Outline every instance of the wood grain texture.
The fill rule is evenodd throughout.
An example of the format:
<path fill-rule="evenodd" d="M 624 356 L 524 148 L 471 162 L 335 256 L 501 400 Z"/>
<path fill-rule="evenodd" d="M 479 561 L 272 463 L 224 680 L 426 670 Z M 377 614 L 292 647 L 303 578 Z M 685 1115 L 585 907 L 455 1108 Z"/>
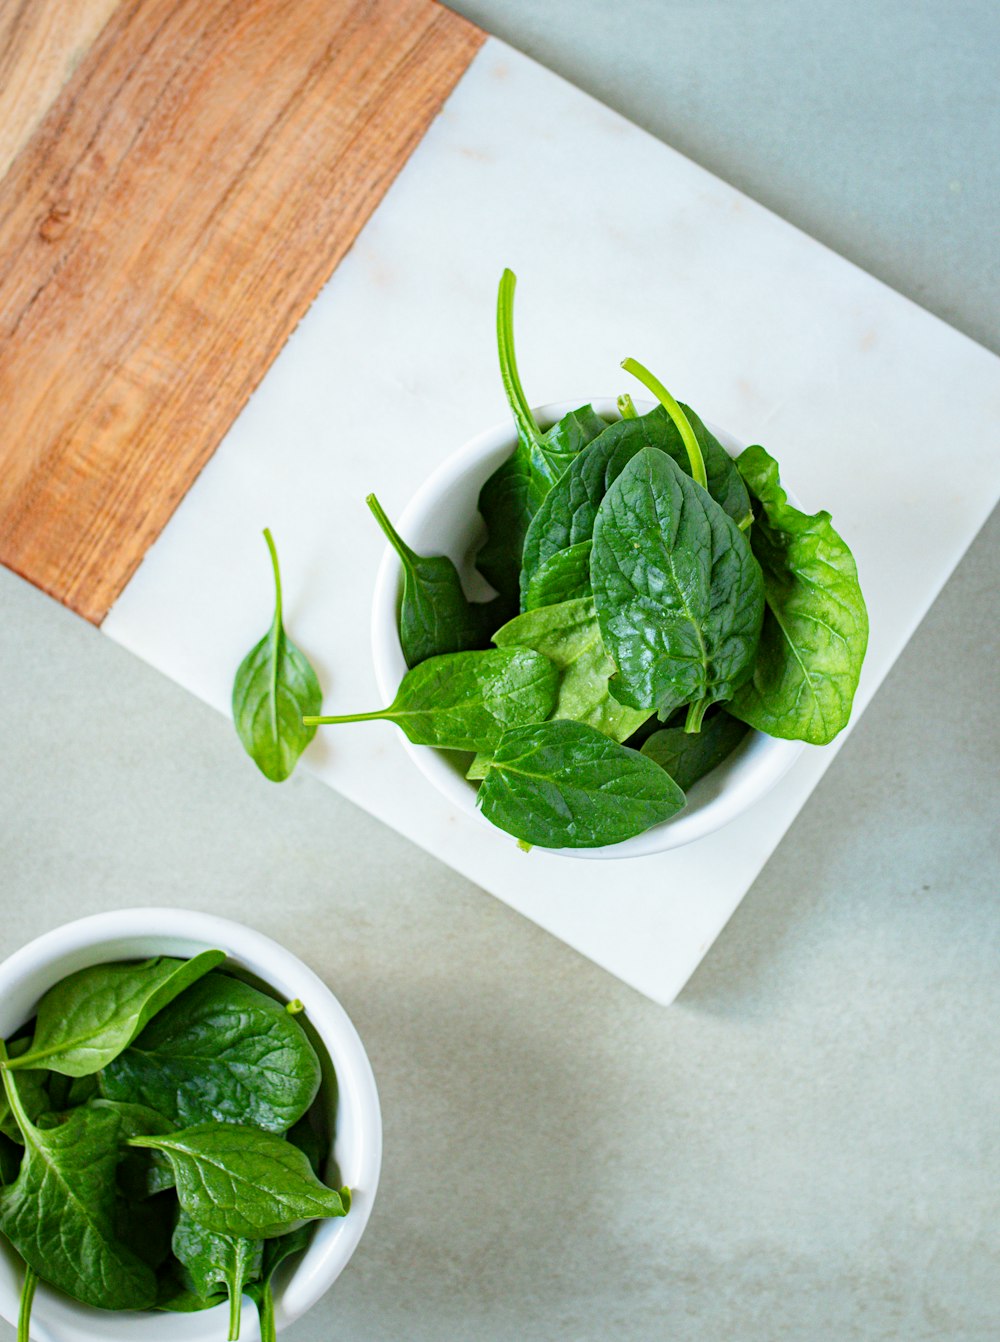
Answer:
<path fill-rule="evenodd" d="M 405 161 L 484 39 L 478 29 L 427 0 L 145 0 L 118 4 L 0 184 L 0 482 L 0 560 L 98 624 L 267 368 Z"/>

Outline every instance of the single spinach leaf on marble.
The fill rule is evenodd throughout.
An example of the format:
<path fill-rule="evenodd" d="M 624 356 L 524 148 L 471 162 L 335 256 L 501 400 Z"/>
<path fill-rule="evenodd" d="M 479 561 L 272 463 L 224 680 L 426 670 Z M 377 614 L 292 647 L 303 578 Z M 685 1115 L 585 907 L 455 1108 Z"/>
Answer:
<path fill-rule="evenodd" d="M 196 1294 L 203 1299 L 212 1298 L 221 1286 L 226 1290 L 229 1303 L 229 1342 L 237 1342 L 240 1330 L 242 1296 L 251 1282 L 261 1275 L 265 1242 L 208 1231 L 182 1209 L 171 1240 L 173 1254 L 190 1275 Z"/>
<path fill-rule="evenodd" d="M 117 1237 L 118 1197 L 115 1174 L 120 1152 L 121 1122 L 116 1114 L 84 1107 L 70 1111 L 56 1126 L 43 1130 L 31 1123 L 20 1101 L 18 1074 L 4 1070 L 3 1082 L 9 1103 L 26 1142 L 21 1167 L 14 1182 L 0 1188 L 0 1229 L 20 1255 L 44 1280 L 82 1303 L 105 1309 L 145 1309 L 156 1301 L 156 1278 L 151 1268 Z"/>
<path fill-rule="evenodd" d="M 45 1111 L 53 1108 L 46 1086 L 47 1073 L 43 1070 L 24 1070 L 19 1077 L 19 1088 L 22 1104 L 29 1118 L 34 1122 Z M 0 1134 L 18 1145 L 24 1145 L 21 1132 L 4 1090 L 0 1087 Z M 30 1038 L 23 1037 L 7 1042 L 7 1057 L 12 1060 L 26 1053 L 30 1045 Z"/>
<path fill-rule="evenodd" d="M 747 734 L 748 727 L 722 710 L 705 719 L 698 733 L 688 733 L 680 727 L 663 728 L 651 734 L 641 746 L 641 753 L 659 764 L 685 792 L 729 757 Z"/>
<path fill-rule="evenodd" d="M 282 589 L 277 553 L 270 531 L 265 528 L 264 535 L 271 557 L 275 588 L 275 607 L 271 628 L 246 656 L 236 672 L 232 695 L 232 714 L 237 733 L 245 749 L 266 778 L 279 783 L 291 775 L 299 758 L 314 736 L 316 730 L 305 725 L 302 718 L 319 713 L 322 703 L 322 691 L 315 671 L 303 653 L 286 635 L 283 624 Z"/>
<path fill-rule="evenodd" d="M 472 603 L 466 596 L 455 564 L 446 556 L 422 556 L 415 553 L 400 537 L 373 493 L 366 501 L 387 540 L 399 558 L 404 576 L 398 623 L 401 647 L 407 667 L 411 668 L 434 656 L 486 647 L 499 618 L 495 601 Z"/>
<path fill-rule="evenodd" d="M 210 1119 L 237 1124 L 253 1124 L 269 1132 L 283 1132 L 299 1120 L 313 1102 L 321 1081 L 320 1061 L 300 1024 L 279 1002 L 237 979 L 216 973 L 201 980 L 151 1022 L 142 1035 L 101 1073 L 101 1087 L 105 1098 L 144 1105 L 177 1124 L 186 1126 Z"/>
<path fill-rule="evenodd" d="M 317 718 L 318 725 L 380 720 L 394 721 L 413 743 L 457 750 L 492 751 L 506 727 L 546 719 L 554 706 L 559 678 L 557 667 L 539 653 L 523 649 L 498 649 L 434 657 L 407 672 L 390 707 L 367 713 Z"/>
<path fill-rule="evenodd" d="M 522 602 L 524 612 L 591 595 L 590 562 L 592 542 L 587 540 L 555 553 L 537 569 L 528 584 Z"/>
<path fill-rule="evenodd" d="M 602 501 L 595 525 L 591 568 L 596 610 L 604 644 L 619 669 L 610 683 L 611 693 L 623 703 L 657 712 L 690 703 L 687 730 L 697 730 L 705 710 L 713 702 L 728 699 L 750 674 L 758 644 L 763 613 L 763 585 L 759 567 L 735 521 L 665 454 L 646 448 L 630 461 Z"/>
<path fill-rule="evenodd" d="M 11 1070 L 21 1070 L 39 1065 L 72 1078 L 90 1075 L 104 1067 L 135 1039 L 148 1022 L 176 997 L 226 959 L 222 950 L 207 950 L 188 960 L 159 957 L 140 964 L 118 963 L 92 965 L 66 977 L 46 993 L 39 1004 L 35 1030 L 29 1051 L 3 1064 Z"/>
<path fill-rule="evenodd" d="M 763 572 L 766 608 L 758 653 L 751 679 L 738 690 L 728 711 L 752 726 L 777 738 L 800 739 L 815 745 L 828 744 L 848 723 L 868 642 L 868 617 L 853 555 L 824 510 L 811 516 L 790 505 L 780 482 L 778 465 L 761 446 L 748 447 L 736 462 L 760 508 L 751 535 L 751 546 Z"/>
<path fill-rule="evenodd" d="M 537 425 L 521 384 L 514 351 L 513 308 L 516 277 L 506 269 L 499 284 L 497 308 L 497 340 L 502 380 L 518 433 L 518 444 L 513 453 L 482 486 L 478 508 L 487 526 L 487 538 L 476 559 L 478 569 L 502 597 L 505 613 L 514 614 L 518 607 L 522 545 L 528 524 L 547 493 L 577 453 L 607 426 L 588 404 L 571 412 L 545 433 Z"/>
<path fill-rule="evenodd" d="M 554 848 L 591 848 L 622 842 L 673 816 L 684 806 L 684 794 L 658 765 L 582 723 L 558 720 L 506 732 L 493 758 L 477 797 L 483 813 L 491 822 L 529 845 Z"/>
<path fill-rule="evenodd" d="M 280 1136 L 246 1126 L 222 1123 L 202 1123 L 165 1136 L 133 1137 L 130 1145 L 164 1150 L 173 1165 L 178 1196 L 183 1209 L 204 1227 L 217 1233 L 252 1239 L 270 1239 L 289 1233 L 305 1220 L 346 1215 L 350 1204 L 349 1190 L 328 1188 L 317 1179 L 304 1152 Z"/>
<path fill-rule="evenodd" d="M 615 671 L 615 665 L 604 648 L 592 597 L 587 597 L 523 613 L 501 628 L 493 637 L 499 647 L 529 647 L 545 655 L 559 670 L 559 689 L 551 716 L 556 719 L 569 719 L 585 723 L 616 741 L 622 741 L 632 734 L 650 714 L 648 710 L 631 708 L 620 703 L 608 693 L 609 678 Z"/>

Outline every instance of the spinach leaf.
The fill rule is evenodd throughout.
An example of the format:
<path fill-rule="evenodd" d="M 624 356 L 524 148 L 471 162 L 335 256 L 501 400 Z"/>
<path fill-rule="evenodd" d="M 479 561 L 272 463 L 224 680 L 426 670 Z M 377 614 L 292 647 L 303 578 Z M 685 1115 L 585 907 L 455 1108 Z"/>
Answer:
<path fill-rule="evenodd" d="M 179 1261 L 172 1257 L 164 1266 L 158 1275 L 158 1292 L 155 1309 L 166 1312 L 189 1313 L 200 1312 L 226 1303 L 227 1297 L 225 1290 L 217 1290 L 205 1298 L 197 1293 L 192 1277 Z"/>
<path fill-rule="evenodd" d="M 762 576 L 744 534 L 718 504 L 665 454 L 646 448 L 633 457 L 604 497 L 595 525 L 591 570 L 595 604 L 602 637 L 620 672 L 610 683 L 611 693 L 624 704 L 659 711 L 690 702 L 687 729 L 695 732 L 708 705 L 729 698 L 750 674 L 763 620 Z"/>
<path fill-rule="evenodd" d="M 280 1003 L 239 980 L 214 973 L 199 982 L 152 1021 L 137 1041 L 102 1072 L 101 1085 L 105 1098 L 144 1105 L 176 1123 L 186 1126 L 210 1119 L 236 1124 L 251 1123 L 269 1132 L 284 1132 L 308 1110 L 320 1086 L 320 1062 L 301 1025 Z"/>
<path fill-rule="evenodd" d="M 83 1303 L 106 1309 L 143 1309 L 155 1303 L 157 1282 L 151 1268 L 118 1239 L 116 1232 L 118 1205 L 115 1172 L 119 1156 L 120 1120 L 116 1114 L 84 1107 L 69 1112 L 57 1126 L 43 1130 L 32 1124 L 21 1104 L 16 1073 L 3 1071 L 3 1082 L 9 1103 L 24 1136 L 25 1149 L 20 1171 L 12 1184 L 0 1187 L 0 1229 L 28 1265 L 47 1281 Z"/>
<path fill-rule="evenodd" d="M 370 494 L 366 501 L 386 538 L 399 557 L 403 573 L 403 591 L 399 616 L 400 643 L 407 666 L 411 668 L 433 656 L 486 647 L 497 622 L 496 602 L 472 603 L 465 595 L 457 569 L 447 556 L 424 557 L 415 553 L 398 535 L 374 494 Z"/>
<path fill-rule="evenodd" d="M 144 1026 L 179 994 L 225 960 L 225 952 L 210 949 L 188 960 L 159 957 L 140 964 L 106 964 L 90 966 L 68 976 L 46 993 L 39 1004 L 35 1031 L 29 1051 L 2 1064 L 13 1071 L 39 1065 L 72 1078 L 95 1073 L 114 1059 L 140 1033 Z"/>
<path fill-rule="evenodd" d="M 231 1236 L 207 1230 L 182 1209 L 172 1236 L 172 1252 L 190 1275 L 197 1295 L 203 1299 L 211 1298 L 220 1285 L 226 1289 L 229 1302 L 229 1341 L 235 1342 L 239 1339 L 242 1297 L 249 1283 L 260 1275 L 262 1269 L 264 1241 Z"/>
<path fill-rule="evenodd" d="M 483 814 L 494 824 L 528 844 L 556 848 L 599 847 L 624 841 L 675 815 L 684 805 L 684 794 L 662 769 L 650 760 L 581 723 L 559 720 L 505 732 L 477 797 Z"/>
<path fill-rule="evenodd" d="M 803 740 L 817 746 L 829 743 L 848 723 L 868 641 L 868 616 L 851 550 L 833 527 L 828 511 L 807 515 L 791 505 L 780 483 L 778 465 L 760 445 L 745 449 L 736 462 L 761 510 L 751 533 L 752 549 L 763 571 L 766 610 L 759 651 L 751 679 L 738 691 L 728 711 L 752 726 L 779 738 Z"/>
<path fill-rule="evenodd" d="M 305 656 L 285 635 L 282 617 L 282 592 L 277 553 L 270 531 L 265 529 L 264 535 L 271 557 L 275 586 L 275 612 L 270 630 L 249 652 L 237 670 L 232 693 L 232 710 L 235 727 L 244 747 L 265 777 L 274 782 L 284 781 L 292 773 L 299 758 L 315 734 L 315 730 L 304 725 L 303 716 L 319 713 L 322 703 L 322 692 L 316 673 Z"/>
<path fill-rule="evenodd" d="M 137 1203 L 173 1187 L 173 1173 L 168 1161 L 160 1152 L 126 1148 L 116 1172 L 119 1187 L 130 1202 Z M 121 1121 L 121 1138 L 126 1139 L 135 1135 L 156 1134 L 172 1131 L 177 1126 L 172 1121 L 144 1105 L 104 1099 L 99 1097 L 88 1101 L 91 1108 L 115 1112 Z"/>
<path fill-rule="evenodd" d="M 591 595 L 590 562 L 592 542 L 587 540 L 556 552 L 540 565 L 528 583 L 522 604 L 525 612 L 558 603 Z"/>
<path fill-rule="evenodd" d="M 559 678 L 558 670 L 547 658 L 530 650 L 506 649 L 453 654 L 432 658 L 407 672 L 401 683 L 395 699 L 388 708 L 367 713 L 309 719 L 319 725 L 379 720 L 394 721 L 413 743 L 448 749 L 492 752 L 506 727 L 546 719 L 554 706 Z"/>
<path fill-rule="evenodd" d="M 217 1233 L 252 1239 L 270 1239 L 289 1233 L 303 1220 L 346 1215 L 350 1204 L 349 1189 L 329 1189 L 316 1178 L 304 1153 L 285 1139 L 256 1128 L 222 1123 L 203 1123 L 166 1136 L 146 1136 L 130 1138 L 130 1145 L 164 1150 L 173 1165 L 180 1206 L 202 1226 Z"/>
<path fill-rule="evenodd" d="M 19 1080 L 22 1105 L 29 1118 L 35 1122 L 43 1112 L 52 1108 L 46 1088 L 46 1073 L 42 1070 L 25 1070 L 20 1075 Z M 23 1145 L 21 1132 L 4 1090 L 0 1089 L 0 1134 L 13 1142 Z M 14 1059 L 24 1054 L 30 1046 L 30 1038 L 24 1037 L 7 1042 L 7 1058 Z"/>
<path fill-rule="evenodd" d="M 542 653 L 560 670 L 558 694 L 552 713 L 552 718 L 577 720 L 590 726 L 617 741 L 622 741 L 632 734 L 650 714 L 648 710 L 627 707 L 612 697 L 608 691 L 609 678 L 615 671 L 615 665 L 604 648 L 592 598 L 588 597 L 526 612 L 502 627 L 493 638 L 500 647 L 528 647 Z"/>
<path fill-rule="evenodd" d="M 513 308 L 516 279 L 511 270 L 504 270 L 499 286 L 497 308 L 497 339 L 502 379 L 518 433 L 518 444 L 512 456 L 498 468 L 481 489 L 478 508 L 487 526 L 487 539 L 477 555 L 477 568 L 502 597 L 504 611 L 517 612 L 522 547 L 527 526 L 549 489 L 583 447 L 602 432 L 607 424 L 587 405 L 571 412 L 545 433 L 539 429 L 522 388 L 516 362 L 513 333 Z"/>
<path fill-rule="evenodd" d="M 641 753 L 659 764 L 685 792 L 725 760 L 746 736 L 748 727 L 722 710 L 704 720 L 701 731 L 691 734 L 678 727 L 663 728 L 651 734 L 641 747 Z"/>

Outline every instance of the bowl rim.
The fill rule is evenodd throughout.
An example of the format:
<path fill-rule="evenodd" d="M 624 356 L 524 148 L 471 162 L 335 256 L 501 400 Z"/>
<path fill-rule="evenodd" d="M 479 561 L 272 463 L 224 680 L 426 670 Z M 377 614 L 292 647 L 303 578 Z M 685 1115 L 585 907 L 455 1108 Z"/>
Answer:
<path fill-rule="evenodd" d="M 161 954 L 188 956 L 211 946 L 225 951 L 230 961 L 252 972 L 287 999 L 299 998 L 332 1064 L 337 1080 L 335 1133 L 331 1152 L 353 1192 L 351 1209 L 347 1217 L 320 1221 L 306 1252 L 275 1283 L 275 1321 L 279 1331 L 304 1314 L 331 1287 L 355 1251 L 370 1216 L 379 1180 L 382 1150 L 381 1112 L 374 1075 L 361 1039 L 343 1006 L 319 976 L 288 949 L 252 927 L 217 915 L 180 908 L 132 907 L 91 915 L 54 928 L 27 943 L 0 963 L 0 1036 L 5 1037 L 29 1018 L 43 992 L 70 973 L 89 964 Z M 40 1342 L 212 1342 L 226 1337 L 226 1305 L 192 1314 L 175 1314 L 152 1311 L 101 1311 L 77 1302 L 39 1282 L 32 1314 L 32 1337 Z M 0 1315 L 16 1327 L 21 1273 L 5 1240 L 0 1255 Z M 246 1308 L 244 1339 L 259 1336 L 255 1311 Z"/>
<path fill-rule="evenodd" d="M 768 793 L 782 779 L 805 751 L 804 742 L 778 739 L 751 729 L 756 765 L 691 813 L 682 813 L 624 842 L 599 848 L 544 849 L 545 854 L 587 860 L 612 860 L 651 855 L 689 844 L 723 827 Z M 489 457 L 517 444 L 516 428 L 508 418 L 476 434 L 442 462 L 420 485 L 398 518 L 397 528 L 406 539 L 420 528 L 458 482 Z M 406 668 L 399 642 L 397 614 L 402 572 L 398 557 L 387 543 L 377 573 L 372 606 L 371 637 L 375 677 L 380 692 L 390 703 Z M 475 801 L 475 792 L 435 747 L 413 745 L 400 731 L 400 743 L 426 779 L 460 812 L 474 816 L 478 824 L 515 842 L 483 817 Z M 544 427 L 584 404 L 591 404 L 597 414 L 619 419 L 616 398 L 600 397 L 547 403 L 531 409 L 538 423 Z M 728 431 L 705 420 L 706 425 L 732 456 L 745 446 Z M 640 414 L 655 408 L 656 402 L 634 397 L 633 402 Z M 790 502 L 797 502 L 789 490 Z"/>

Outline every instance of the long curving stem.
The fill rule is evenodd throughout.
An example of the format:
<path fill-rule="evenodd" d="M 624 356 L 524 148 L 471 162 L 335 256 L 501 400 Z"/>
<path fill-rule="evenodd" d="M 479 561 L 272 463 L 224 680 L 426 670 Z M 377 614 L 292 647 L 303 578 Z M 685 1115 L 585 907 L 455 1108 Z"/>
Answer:
<path fill-rule="evenodd" d="M 370 493 L 366 498 L 366 504 L 376 520 L 386 539 L 405 567 L 412 568 L 415 555 L 398 534 L 374 493 Z"/>
<path fill-rule="evenodd" d="M 275 603 L 275 625 L 280 626 L 282 622 L 282 592 L 279 563 L 275 544 L 269 528 L 264 528 L 263 535 L 270 553 L 274 575 L 276 596 Z"/>
<path fill-rule="evenodd" d="M 506 395 L 520 435 L 531 444 L 537 444 L 541 439 L 540 429 L 532 414 L 519 377 L 515 353 L 513 327 L 514 294 L 517 280 L 512 271 L 505 268 L 499 284 L 497 303 L 497 341 L 501 375 Z"/>
<path fill-rule="evenodd" d="M 377 710 L 370 712 L 356 714 L 332 716 L 307 716 L 302 719 L 304 726 L 332 725 L 368 721 L 382 720 L 387 714 L 387 710 Z"/>
<path fill-rule="evenodd" d="M 37 1275 L 31 1265 L 26 1265 L 20 1300 L 17 1331 L 17 1342 L 30 1342 L 30 1320 L 33 1301 L 38 1280 Z"/>
<path fill-rule="evenodd" d="M 621 366 L 633 375 L 650 391 L 655 395 L 678 429 L 688 455 L 693 479 L 704 488 L 707 488 L 707 478 L 701 450 L 691 425 L 679 404 L 671 394 L 653 374 L 636 360 L 628 358 L 623 361 Z"/>

